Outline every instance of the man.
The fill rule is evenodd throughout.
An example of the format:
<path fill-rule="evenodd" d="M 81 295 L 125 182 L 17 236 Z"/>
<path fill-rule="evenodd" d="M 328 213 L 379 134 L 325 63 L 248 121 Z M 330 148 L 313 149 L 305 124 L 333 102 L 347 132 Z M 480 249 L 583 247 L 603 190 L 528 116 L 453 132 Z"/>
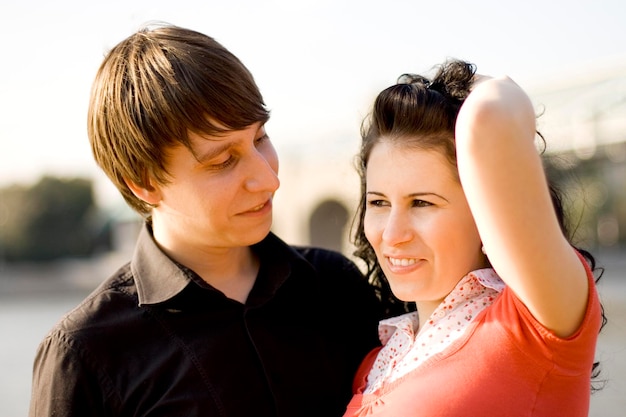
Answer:
<path fill-rule="evenodd" d="M 341 416 L 350 397 L 352 377 L 362 357 L 377 343 L 378 300 L 355 265 L 339 254 L 319 249 L 289 247 L 271 232 L 273 196 L 279 186 L 277 156 L 264 127 L 269 115 L 252 75 L 238 59 L 211 37 L 175 25 L 140 30 L 114 47 L 104 59 L 93 85 L 88 118 L 88 133 L 96 161 L 120 191 L 128 204 L 146 217 L 131 263 L 121 267 L 51 331 L 39 347 L 34 369 L 30 416 Z"/>

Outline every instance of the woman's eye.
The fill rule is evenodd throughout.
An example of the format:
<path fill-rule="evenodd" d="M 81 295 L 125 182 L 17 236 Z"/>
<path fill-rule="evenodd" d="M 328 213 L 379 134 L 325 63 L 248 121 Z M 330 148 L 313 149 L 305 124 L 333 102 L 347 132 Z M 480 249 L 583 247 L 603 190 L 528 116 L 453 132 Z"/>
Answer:
<path fill-rule="evenodd" d="M 432 203 L 422 200 L 417 199 L 412 201 L 414 202 L 412 203 L 413 207 L 427 207 L 432 205 Z"/>
<path fill-rule="evenodd" d="M 369 206 L 376 207 L 382 207 L 387 205 L 386 201 L 384 200 L 370 200 L 367 202 Z"/>

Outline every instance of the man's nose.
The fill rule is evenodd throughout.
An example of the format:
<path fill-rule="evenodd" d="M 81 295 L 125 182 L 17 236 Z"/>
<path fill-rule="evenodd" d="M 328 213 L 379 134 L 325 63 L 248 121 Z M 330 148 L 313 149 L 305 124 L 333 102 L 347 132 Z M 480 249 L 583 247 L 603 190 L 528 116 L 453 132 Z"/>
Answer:
<path fill-rule="evenodd" d="M 245 182 L 245 186 L 248 191 L 254 192 L 265 191 L 274 192 L 280 187 L 280 182 L 278 178 L 277 169 L 278 162 L 275 154 L 271 155 L 267 155 L 256 150 L 253 155 L 250 156 L 250 161 L 247 168 L 249 170 L 247 178 Z"/>

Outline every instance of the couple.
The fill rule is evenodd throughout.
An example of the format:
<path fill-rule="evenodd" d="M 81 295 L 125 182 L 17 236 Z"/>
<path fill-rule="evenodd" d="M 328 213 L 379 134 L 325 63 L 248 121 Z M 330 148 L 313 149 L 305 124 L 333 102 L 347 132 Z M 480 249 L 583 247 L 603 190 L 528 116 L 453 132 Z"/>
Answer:
<path fill-rule="evenodd" d="M 104 59 L 93 84 L 88 119 L 88 133 L 96 161 L 121 192 L 127 203 L 146 218 L 133 258 L 56 325 L 40 345 L 35 360 L 30 416 L 101 416 L 456 416 L 460 415 L 521 416 L 586 415 L 596 338 L 603 318 L 592 273 L 593 257 L 571 246 L 562 227 L 560 204 L 547 184 L 535 144 L 535 116 L 527 95 L 509 79 L 477 76 L 473 65 L 456 60 L 443 64 L 432 79 L 408 74 L 379 94 L 363 131 L 360 165 L 362 191 L 355 237 L 358 255 L 369 266 L 365 277 L 351 261 L 332 251 L 288 246 L 271 232 L 273 196 L 279 186 L 277 156 L 264 126 L 270 116 L 251 74 L 237 58 L 210 37 L 188 29 L 166 26 L 139 31 L 115 46 Z"/>

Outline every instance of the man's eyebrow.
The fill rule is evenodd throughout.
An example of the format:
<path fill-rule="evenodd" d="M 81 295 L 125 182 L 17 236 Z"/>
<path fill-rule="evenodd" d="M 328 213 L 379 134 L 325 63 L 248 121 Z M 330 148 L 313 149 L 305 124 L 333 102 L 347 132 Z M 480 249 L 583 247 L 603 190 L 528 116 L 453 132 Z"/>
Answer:
<path fill-rule="evenodd" d="M 198 162 L 203 163 L 216 157 L 231 147 L 233 145 L 227 142 L 226 143 L 222 143 L 215 146 L 216 147 L 211 147 L 203 153 L 200 153 L 194 150 L 192 152 L 195 158 Z"/>

